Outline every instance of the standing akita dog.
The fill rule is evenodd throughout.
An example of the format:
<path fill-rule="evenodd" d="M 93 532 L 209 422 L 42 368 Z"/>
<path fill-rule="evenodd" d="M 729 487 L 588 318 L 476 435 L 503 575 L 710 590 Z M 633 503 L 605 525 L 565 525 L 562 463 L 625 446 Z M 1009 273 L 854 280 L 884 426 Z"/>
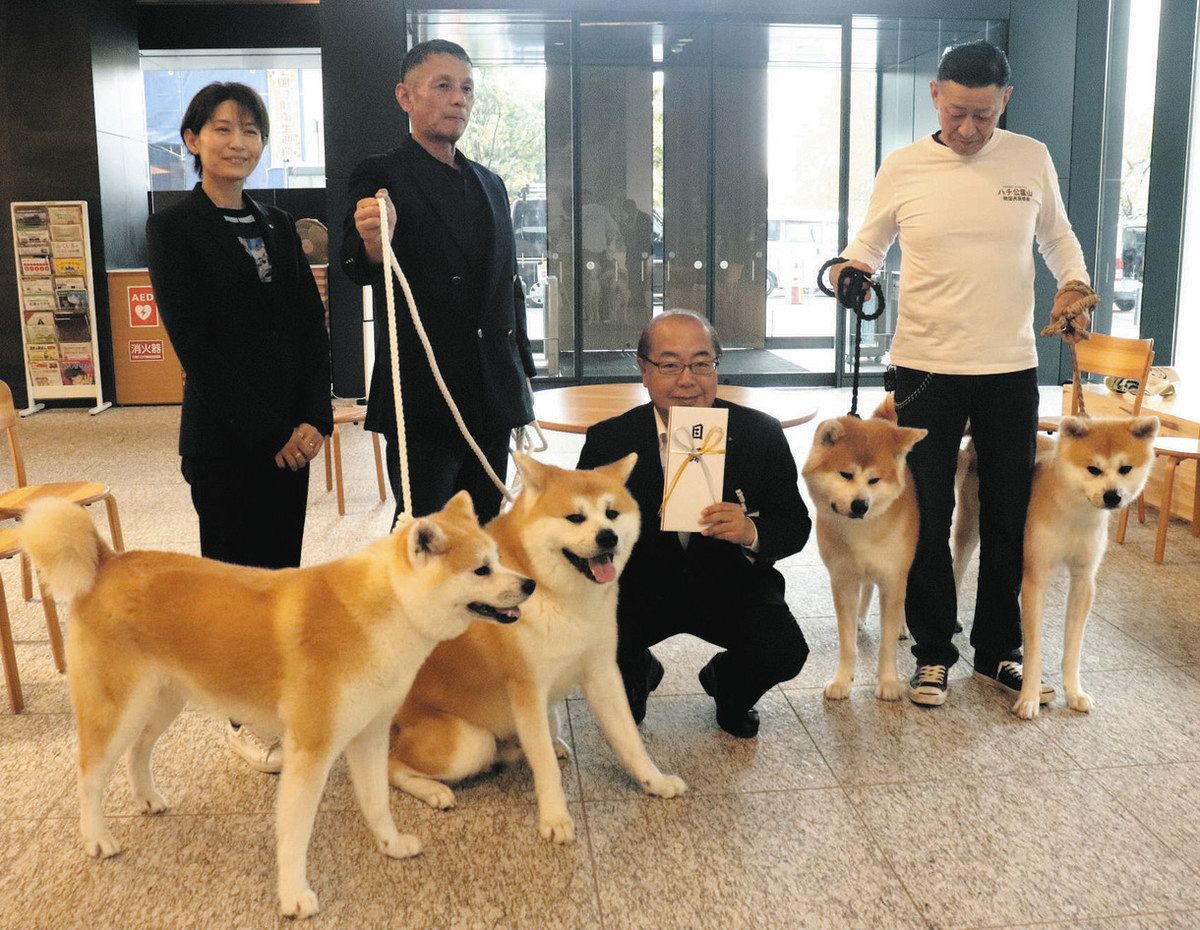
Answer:
<path fill-rule="evenodd" d="M 187 555 L 147 551 L 114 552 L 100 539 L 83 508 L 59 500 L 33 504 L 22 524 L 22 542 L 56 599 L 72 602 L 67 645 L 69 683 L 79 732 L 79 790 L 83 844 L 89 855 L 108 858 L 121 850 L 103 815 L 103 792 L 114 764 L 125 751 L 132 792 L 143 813 L 162 813 L 169 805 L 156 789 L 149 764 L 155 743 L 189 699 L 265 734 L 282 734 L 284 755 L 277 805 L 278 890 L 282 914 L 307 918 L 318 911 L 318 902 L 306 879 L 306 854 L 317 808 L 333 760 L 344 750 L 360 808 L 383 853 L 397 859 L 420 853 L 419 839 L 398 833 L 390 812 L 386 769 L 389 726 L 419 667 L 438 642 L 457 636 L 478 617 L 511 624 L 535 582 L 500 565 L 496 544 L 479 527 L 469 496 L 462 491 L 439 513 L 415 521 L 353 555 L 311 568 L 270 570 L 231 565 Z"/>
<path fill-rule="evenodd" d="M 389 775 L 393 784 L 438 809 L 453 806 L 454 794 L 443 782 L 462 780 L 515 756 L 511 741 L 515 735 L 533 773 L 538 805 L 540 835 L 558 844 L 574 840 L 574 825 L 562 787 L 558 758 L 567 754 L 566 744 L 553 733 L 547 714 L 578 683 L 604 733 L 626 770 L 647 793 L 670 799 L 688 788 L 680 777 L 663 775 L 647 754 L 631 712 L 617 664 L 617 579 L 630 555 L 640 528 L 639 509 L 624 485 L 637 459 L 635 454 L 594 470 L 563 470 L 518 454 L 516 458 L 525 486 L 511 510 L 490 522 L 485 529 L 497 540 L 504 561 L 537 579 L 537 590 L 524 607 L 523 623 L 509 629 L 472 627 L 456 639 L 438 646 L 421 670 L 394 724 Z"/>
<path fill-rule="evenodd" d="M 848 698 L 854 674 L 860 606 L 868 602 L 872 584 L 879 588 L 881 629 L 876 696 L 883 700 L 898 700 L 905 691 L 896 671 L 896 644 L 904 625 L 904 605 L 908 573 L 916 551 L 919 523 L 916 495 L 905 456 L 927 434 L 927 430 L 900 427 L 880 417 L 867 420 L 846 416 L 819 424 L 802 475 L 813 498 L 818 549 L 829 572 L 838 623 L 840 664 L 824 692 L 828 699 Z"/>
<path fill-rule="evenodd" d="M 1012 711 L 1024 720 L 1038 716 L 1041 673 L 1041 630 L 1045 593 L 1054 572 L 1065 565 L 1070 574 L 1062 671 L 1068 706 L 1077 711 L 1088 712 L 1094 703 L 1081 688 L 1079 670 L 1083 634 L 1095 593 L 1095 576 L 1107 547 L 1109 513 L 1133 502 L 1144 486 L 1154 458 L 1153 443 L 1160 425 L 1157 417 L 1098 419 L 1067 417 L 1061 421 L 1057 446 L 1037 456 L 1024 537 L 1024 564 L 1021 599 L 1024 664 L 1023 684 Z"/>

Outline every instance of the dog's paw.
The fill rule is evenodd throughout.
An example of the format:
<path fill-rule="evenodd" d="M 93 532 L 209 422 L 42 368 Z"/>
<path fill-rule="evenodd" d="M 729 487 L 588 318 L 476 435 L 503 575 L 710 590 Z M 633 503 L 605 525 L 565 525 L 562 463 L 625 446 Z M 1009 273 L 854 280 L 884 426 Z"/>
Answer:
<path fill-rule="evenodd" d="M 424 848 L 419 838 L 413 835 L 396 833 L 393 837 L 378 841 L 379 848 L 387 856 L 394 859 L 402 859 L 419 855 Z"/>
<path fill-rule="evenodd" d="M 1039 696 L 1035 694 L 1034 696 L 1028 698 L 1020 696 L 1013 706 L 1012 710 L 1015 715 L 1022 719 L 1034 719 L 1039 715 L 1040 705 Z"/>
<path fill-rule="evenodd" d="M 539 832 L 543 839 L 548 840 L 553 843 L 560 844 L 570 843 L 574 841 L 574 822 L 572 817 L 565 812 L 560 815 L 544 816 L 539 819 Z"/>
<path fill-rule="evenodd" d="M 561 760 L 569 759 L 571 752 L 571 747 L 560 737 L 555 736 L 553 742 L 556 757 Z"/>
<path fill-rule="evenodd" d="M 105 859 L 119 854 L 122 850 L 121 844 L 107 830 L 102 833 L 84 838 L 83 847 L 88 856 L 94 858 Z"/>
<path fill-rule="evenodd" d="M 848 679 L 841 679 L 835 677 L 825 686 L 824 693 L 826 699 L 833 700 L 843 700 L 849 697 L 851 693 L 851 686 L 852 680 Z"/>
<path fill-rule="evenodd" d="M 170 803 L 155 790 L 143 797 L 139 797 L 136 801 L 140 813 L 145 814 L 160 814 L 166 811 L 170 808 Z"/>
<path fill-rule="evenodd" d="M 1083 713 L 1088 713 L 1094 708 L 1094 700 L 1086 693 L 1081 691 L 1074 694 L 1067 694 L 1067 700 L 1068 706 L 1073 710 Z"/>
<path fill-rule="evenodd" d="M 280 911 L 282 916 L 302 919 L 310 917 L 319 912 L 319 905 L 317 895 L 309 888 L 303 888 L 298 893 L 280 894 Z"/>
<path fill-rule="evenodd" d="M 643 780 L 642 786 L 646 793 L 661 798 L 673 798 L 684 794 L 688 789 L 686 782 L 680 777 L 672 775 L 661 775 L 656 778 Z"/>
<path fill-rule="evenodd" d="M 451 788 L 444 784 L 431 780 L 428 786 L 419 797 L 430 807 L 441 810 L 453 808 L 456 802 L 455 795 Z"/>
<path fill-rule="evenodd" d="M 877 684 L 875 691 L 875 696 L 879 699 L 885 701 L 898 701 L 904 695 L 904 686 L 897 677 L 890 679 L 881 679 Z"/>
<path fill-rule="evenodd" d="M 393 780 L 393 785 L 409 794 L 433 808 L 441 810 L 452 808 L 455 804 L 455 797 L 453 791 L 446 785 L 435 780 L 418 776 L 404 775 Z"/>

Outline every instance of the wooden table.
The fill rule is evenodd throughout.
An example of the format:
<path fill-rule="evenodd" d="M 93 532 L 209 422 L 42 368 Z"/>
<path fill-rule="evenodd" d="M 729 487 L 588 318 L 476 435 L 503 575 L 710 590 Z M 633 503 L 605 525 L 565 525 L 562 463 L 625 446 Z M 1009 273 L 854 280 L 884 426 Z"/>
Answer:
<path fill-rule="evenodd" d="M 647 402 L 650 398 L 642 384 L 636 382 L 580 385 L 534 392 L 535 415 L 543 428 L 563 432 L 582 434 L 592 425 Z M 719 398 L 762 411 L 778 419 L 786 429 L 812 420 L 817 412 L 817 404 L 812 401 L 812 392 L 799 388 L 747 387 L 722 385 L 716 390 Z"/>

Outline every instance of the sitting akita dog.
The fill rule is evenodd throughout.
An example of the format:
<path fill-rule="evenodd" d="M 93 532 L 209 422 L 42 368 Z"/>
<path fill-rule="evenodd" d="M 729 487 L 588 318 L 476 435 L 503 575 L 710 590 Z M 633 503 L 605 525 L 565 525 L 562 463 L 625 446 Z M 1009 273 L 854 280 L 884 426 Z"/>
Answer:
<path fill-rule="evenodd" d="M 567 745 L 552 732 L 548 710 L 578 684 L 621 763 L 647 793 L 670 799 L 688 788 L 679 777 L 663 775 L 648 756 L 631 713 L 617 663 L 617 579 L 632 550 L 640 528 L 639 510 L 625 484 L 636 460 L 635 454 L 594 470 L 563 470 L 519 454 L 515 456 L 525 486 L 511 510 L 490 522 L 485 529 L 498 541 L 503 561 L 537 579 L 537 590 L 525 605 L 522 624 L 504 629 L 475 627 L 436 648 L 420 672 L 394 723 L 389 774 L 392 784 L 439 809 L 454 805 L 453 793 L 443 782 L 459 781 L 517 756 L 512 740 L 518 740 L 534 776 L 541 836 L 559 844 L 574 840 L 574 822 L 568 811 L 557 758 L 567 754 Z"/>
<path fill-rule="evenodd" d="M 114 764 L 125 751 L 132 792 L 143 813 L 162 813 L 169 805 L 155 788 L 149 761 L 156 741 L 190 699 L 259 733 L 282 735 L 284 755 L 277 805 L 278 892 L 282 914 L 306 918 L 318 912 L 318 901 L 306 879 L 306 856 L 317 807 L 332 763 L 344 750 L 358 801 L 383 853 L 397 859 L 420 853 L 419 839 L 398 833 L 390 812 L 386 768 L 389 725 L 420 666 L 437 643 L 462 633 L 477 617 L 512 624 L 535 582 L 502 566 L 493 540 L 479 528 L 469 495 L 461 491 L 440 513 L 413 521 L 356 554 L 316 567 L 276 570 L 249 568 L 183 554 L 146 551 L 113 552 L 100 538 L 83 508 L 62 500 L 33 504 L 21 525 L 21 541 L 56 599 L 73 602 L 67 640 L 68 676 L 79 734 L 78 783 L 84 849 L 94 857 L 111 857 L 121 850 L 103 814 L 103 792 Z"/>
<path fill-rule="evenodd" d="M 828 699 L 848 698 L 855 669 L 858 619 L 861 607 L 868 603 L 872 586 L 879 588 L 881 631 L 876 696 L 883 700 L 898 700 L 905 691 L 896 671 L 896 645 L 904 625 L 904 605 L 908 573 L 916 551 L 919 523 L 916 494 L 905 459 L 911 448 L 927 434 L 926 430 L 900 427 L 879 416 L 868 420 L 847 416 L 820 423 L 802 473 L 814 503 L 818 550 L 829 572 L 838 622 L 839 661 L 836 673 L 823 692 Z"/>
<path fill-rule="evenodd" d="M 1081 688 L 1079 673 L 1082 639 L 1095 592 L 1095 576 L 1108 544 L 1109 513 L 1133 502 L 1144 486 L 1154 458 L 1152 445 L 1160 427 L 1158 417 L 1107 419 L 1065 417 L 1061 422 L 1057 446 L 1039 454 L 1035 468 L 1024 538 L 1024 566 L 1021 597 L 1022 627 L 1024 643 L 1024 683 L 1012 711 L 1026 720 L 1038 716 L 1041 673 L 1041 633 L 1044 597 L 1053 572 L 1064 565 L 1071 575 L 1066 612 L 1062 674 L 1068 705 L 1076 711 L 1089 712 L 1094 702 Z"/>

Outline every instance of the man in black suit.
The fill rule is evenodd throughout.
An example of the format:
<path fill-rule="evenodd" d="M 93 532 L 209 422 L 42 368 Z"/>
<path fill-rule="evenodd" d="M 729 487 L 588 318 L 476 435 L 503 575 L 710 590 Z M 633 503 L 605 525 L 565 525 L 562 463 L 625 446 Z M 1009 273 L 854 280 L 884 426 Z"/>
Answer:
<path fill-rule="evenodd" d="M 410 135 L 395 149 L 362 161 L 350 177 L 349 194 L 355 208 L 345 218 L 341 260 L 345 271 L 357 284 L 374 286 L 377 356 L 371 381 L 366 427 L 387 436 L 388 472 L 400 510 L 401 497 L 390 345 L 388 338 L 377 196 L 385 198 L 392 247 L 407 277 L 442 375 L 471 433 L 502 480 L 506 472 L 509 431 L 534 419 L 528 381 L 536 372 L 526 330 L 524 295 L 516 270 L 515 249 L 507 191 L 501 178 L 456 150 L 456 144 L 466 130 L 475 97 L 471 61 L 462 47 L 442 39 L 416 44 L 403 59 L 395 98 L 410 120 Z M 501 496 L 464 440 L 436 384 L 402 293 L 397 285 L 397 327 L 412 500 L 409 509 L 415 516 L 439 510 L 459 489 L 469 490 L 481 521 L 498 514 Z"/>
<path fill-rule="evenodd" d="M 580 468 L 593 468 L 637 451 L 638 461 L 628 483 L 642 513 L 642 532 L 620 580 L 618 660 L 635 719 L 644 719 L 647 696 L 661 682 L 663 667 L 647 648 L 677 633 L 689 633 L 725 648 L 700 670 L 699 682 L 716 703 L 716 717 L 721 728 L 738 737 L 755 737 L 760 723 L 754 704 L 769 688 L 798 674 L 808 654 L 806 642 L 784 599 L 784 580 L 772 563 L 803 549 L 812 525 L 798 490 L 796 466 L 779 422 L 761 412 L 716 399 L 720 341 L 708 321 L 686 311 L 666 311 L 645 326 L 638 348 L 638 362 L 651 402 L 589 428 L 579 462 Z M 672 406 L 725 408 L 729 409 L 723 499 L 702 511 L 703 530 L 699 535 L 659 531 L 659 513 L 663 495 L 667 413 Z"/>

